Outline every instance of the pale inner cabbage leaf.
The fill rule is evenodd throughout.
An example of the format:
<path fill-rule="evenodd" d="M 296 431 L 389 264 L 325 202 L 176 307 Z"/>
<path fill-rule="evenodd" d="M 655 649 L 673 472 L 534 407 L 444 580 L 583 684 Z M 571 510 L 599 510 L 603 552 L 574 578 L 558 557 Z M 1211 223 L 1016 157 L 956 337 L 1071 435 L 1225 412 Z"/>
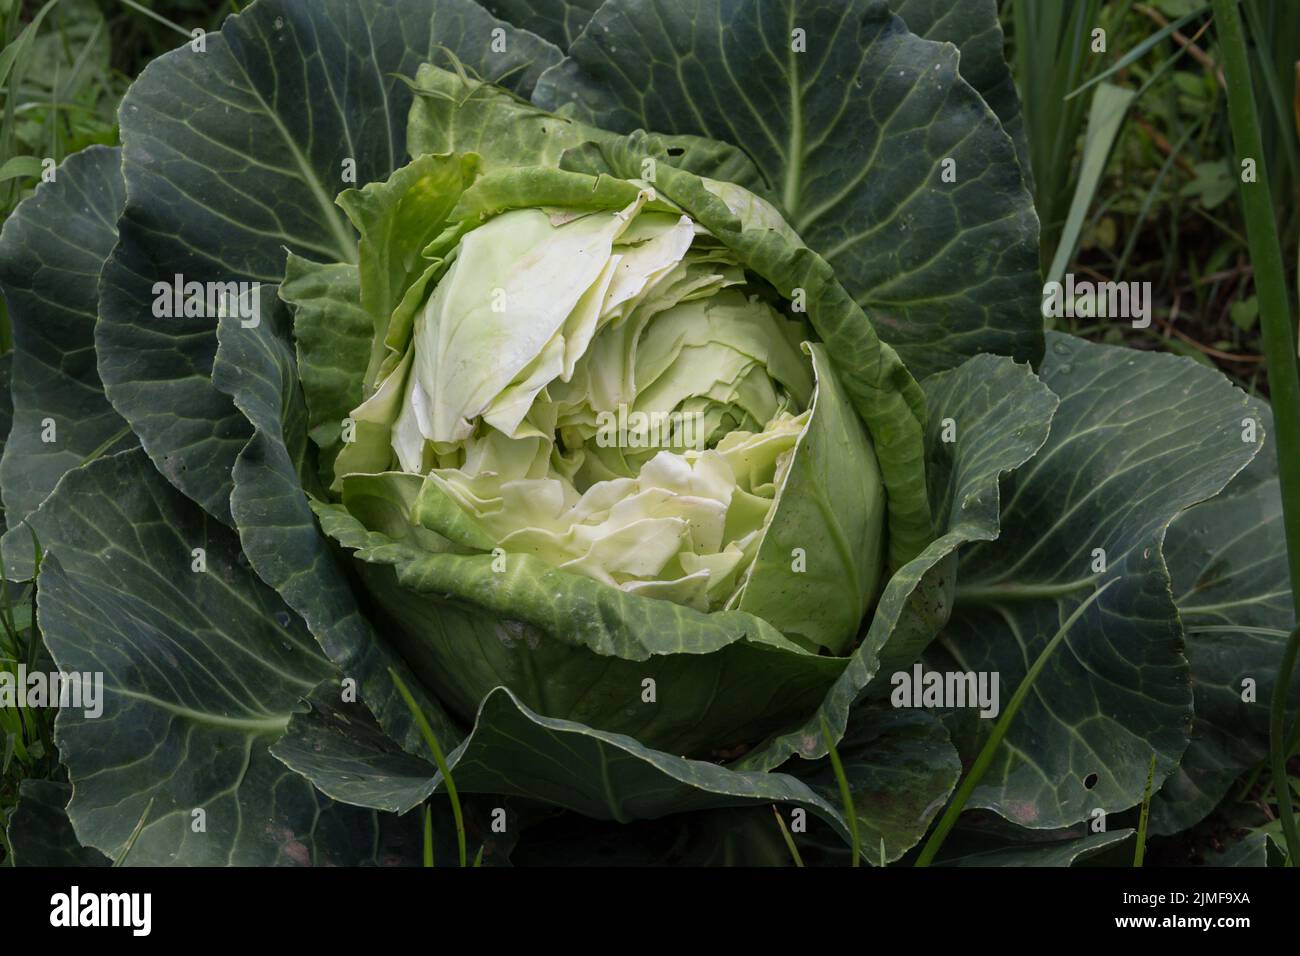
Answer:
<path fill-rule="evenodd" d="M 511 209 L 468 231 L 446 258 L 402 355 L 353 418 L 391 425 L 391 451 L 401 471 L 419 475 L 467 513 L 508 553 L 525 553 L 625 590 L 708 610 L 735 605 L 808 417 L 814 386 L 811 364 L 799 345 L 809 332 L 745 286 L 745 273 L 725 248 L 687 216 L 645 208 L 654 193 L 646 188 L 622 210 L 582 211 L 537 208 Z M 349 472 L 349 449 L 339 456 L 339 475 Z"/>

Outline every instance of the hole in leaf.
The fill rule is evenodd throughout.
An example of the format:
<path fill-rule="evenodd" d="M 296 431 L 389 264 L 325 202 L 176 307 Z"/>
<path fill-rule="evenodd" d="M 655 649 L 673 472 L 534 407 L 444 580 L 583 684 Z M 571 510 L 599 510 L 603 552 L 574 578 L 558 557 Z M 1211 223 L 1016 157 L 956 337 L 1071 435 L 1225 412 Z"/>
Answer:
<path fill-rule="evenodd" d="M 1094 788 L 1098 781 L 1098 773 L 1089 773 L 1084 777 L 1083 784 L 1086 790 L 1090 790 Z"/>
<path fill-rule="evenodd" d="M 667 151 L 668 155 L 674 157 L 679 157 L 685 154 L 686 151 L 684 147 L 678 146 L 668 146 Z"/>

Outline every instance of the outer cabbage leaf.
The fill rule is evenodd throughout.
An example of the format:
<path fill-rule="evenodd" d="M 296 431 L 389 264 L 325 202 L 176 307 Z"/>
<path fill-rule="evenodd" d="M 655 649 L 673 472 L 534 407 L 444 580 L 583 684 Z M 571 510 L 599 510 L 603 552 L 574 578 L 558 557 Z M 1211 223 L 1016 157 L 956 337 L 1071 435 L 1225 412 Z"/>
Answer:
<path fill-rule="evenodd" d="M 925 39 L 955 44 L 960 52 L 960 74 L 983 98 L 1000 120 L 1004 129 L 1013 141 L 1026 179 L 1032 180 L 1022 108 L 1012 75 L 1003 53 L 1005 39 L 1001 28 L 996 0 L 889 0 L 892 10 L 906 22 L 908 29 Z"/>
<path fill-rule="evenodd" d="M 528 706 L 614 732 L 630 734 L 650 747 L 694 755 L 746 743 L 812 710 L 844 667 L 844 660 L 813 655 L 789 643 L 766 622 L 738 611 L 705 614 L 667 601 L 634 595 L 548 565 L 530 556 L 436 554 L 368 529 L 341 506 L 316 503 L 315 508 L 325 530 L 363 562 L 361 570 L 407 663 L 452 711 L 472 715 L 488 691 L 502 683 L 512 688 Z"/>
<path fill-rule="evenodd" d="M 604 0 L 484 0 L 483 6 L 493 14 L 522 28 L 536 33 L 562 48 L 567 48 Z"/>
<path fill-rule="evenodd" d="M 943 806 L 960 776 L 961 763 L 941 723 L 932 714 L 875 706 L 855 708 L 837 748 L 858 819 L 859 842 L 867 862 L 881 865 L 897 860 L 920 841 Z M 795 761 L 790 770 L 835 806 L 842 805 L 838 779 L 828 759 L 810 765 Z M 829 848 L 819 847 L 829 857 L 824 862 L 849 862 L 842 840 Z"/>
<path fill-rule="evenodd" d="M 110 865 L 110 860 L 98 851 L 81 845 L 68 818 L 66 808 L 72 793 L 71 785 L 57 781 L 29 778 L 21 782 L 18 802 L 8 823 L 7 835 L 13 854 L 10 864 L 16 867 L 36 866 L 43 867 L 104 867 Z"/>
<path fill-rule="evenodd" d="M 412 104 L 407 132 L 408 148 L 413 156 L 429 153 L 472 152 L 480 156 L 485 170 L 523 165 L 555 165 L 564 151 L 589 142 L 617 141 L 619 135 L 533 106 L 502 90 L 427 63 L 419 68 L 414 83 L 420 94 Z M 753 161 L 735 145 L 687 134 L 663 136 L 670 164 L 698 175 L 739 186 L 770 198 L 770 189 Z"/>
<path fill-rule="evenodd" d="M 1141 802 L 1153 751 L 1160 782 L 1174 770 L 1185 748 L 1192 721 L 1192 692 L 1180 625 L 1161 548 L 1168 523 L 1185 507 L 1214 495 L 1253 458 L 1260 445 L 1243 441 L 1241 420 L 1251 406 L 1223 377 L 1185 359 L 1093 344 L 1052 333 L 1042 376 L 1061 399 L 1048 444 L 1009 484 L 999 539 L 963 550 L 952 621 L 926 658 L 931 670 L 995 672 L 1009 694 L 1061 624 L 1103 581 L 1118 580 L 1086 610 L 1041 673 L 970 805 L 989 808 L 1021 826 L 1043 829 L 1071 825 L 1099 806 L 1109 813 Z M 972 759 L 991 727 L 968 710 L 945 716 L 962 755 Z"/>
<path fill-rule="evenodd" d="M 770 623 L 787 636 L 797 635 L 840 656 L 846 652 L 878 591 L 885 526 L 885 495 L 871 442 L 834 375 L 823 345 L 809 346 L 817 374 L 817 390 L 808 423 L 796 447 L 789 472 L 775 502 L 764 536 L 737 607 Z"/>
<path fill-rule="evenodd" d="M 1080 838 L 991 849 L 943 859 L 936 865 L 956 867 L 1068 867 L 1084 863 L 1094 857 L 1104 856 L 1122 847 L 1131 861 L 1132 853 L 1131 842 L 1135 832 L 1130 829 L 1119 829 L 1112 831 L 1089 834 Z"/>
<path fill-rule="evenodd" d="M 353 805 L 400 813 L 413 809 L 433 792 L 437 768 L 427 759 L 402 750 L 379 726 L 362 703 L 344 703 L 342 686 L 332 681 L 321 684 L 308 700 L 309 708 L 293 715 L 286 731 L 270 748 L 275 757 L 304 777 L 329 798 Z"/>
<path fill-rule="evenodd" d="M 116 859 L 138 825 L 142 827 L 126 861 L 131 864 L 256 865 L 399 861 L 412 836 L 409 823 L 330 803 L 266 753 L 306 693 L 332 671 L 298 618 L 246 567 L 233 534 L 175 491 L 138 450 L 98 460 L 69 473 L 30 520 L 49 551 L 38 575 L 39 625 L 58 668 L 64 672 L 104 673 L 103 715 L 96 717 L 70 706 L 59 710 L 55 737 L 74 789 L 67 813 L 81 842 Z M 202 548 L 203 571 L 196 568 L 195 548 Z"/>
<path fill-rule="evenodd" d="M 824 718 L 837 738 L 847 723 L 849 711 L 877 676 L 887 685 L 891 670 L 911 664 L 945 624 L 951 611 L 956 549 L 970 542 L 993 540 L 999 535 L 999 479 L 1027 462 L 1045 442 L 1056 404 L 1055 396 L 1027 368 L 1002 357 L 978 356 L 952 371 L 931 376 L 924 383 L 931 422 L 927 437 L 929 492 L 935 510 L 945 523 L 943 533 L 887 581 L 864 637 L 815 717 L 740 759 L 741 767 L 777 767 L 793 754 L 810 760 L 826 754 L 819 721 Z M 953 442 L 944 441 L 945 419 L 960 423 Z"/>
<path fill-rule="evenodd" d="M 1209 855 L 1205 861 L 1206 865 L 1218 867 L 1262 867 L 1286 865 L 1286 850 L 1277 835 L 1263 830 L 1255 830 L 1220 853 Z"/>
<path fill-rule="evenodd" d="M 402 751 L 377 725 L 363 704 L 343 702 L 343 688 L 335 682 L 325 682 L 310 696 L 309 709 L 293 715 L 286 733 L 270 748 L 273 755 L 312 783 L 321 793 L 343 804 L 405 813 L 432 795 L 437 782 L 435 766 L 427 760 Z M 469 856 L 488 866 L 509 864 L 508 858 L 530 816 L 535 804 L 494 795 L 483 800 L 461 794 L 461 804 Z M 455 819 L 448 800 L 439 797 L 425 804 L 432 822 L 434 866 L 459 866 Z M 499 832 L 500 812 L 506 812 L 506 830 Z M 407 820 L 419 820 L 419 814 L 408 814 Z"/>
<path fill-rule="evenodd" d="M 1252 418 L 1259 422 L 1263 448 L 1221 494 L 1180 514 L 1171 524 L 1164 547 L 1176 602 L 1186 633 L 1186 653 L 1190 664 L 1195 704 L 1195 718 L 1188 747 L 1179 766 L 1153 798 L 1150 818 L 1153 833 L 1174 833 L 1196 824 L 1218 804 L 1241 773 L 1268 757 L 1269 709 L 1276 690 L 1276 673 L 1295 615 L 1290 589 L 1278 478 L 1276 446 L 1269 436 L 1274 420 L 1267 405 L 1244 408 L 1241 428 Z M 1295 674 L 1289 694 L 1289 727 L 1300 704 L 1300 674 Z M 1245 700 L 1245 679 L 1253 681 L 1253 700 Z M 1273 634 L 1248 629 L 1273 629 Z M 1197 631 L 1204 626 L 1223 630 Z"/>
<path fill-rule="evenodd" d="M 501 686 L 483 697 L 471 734 L 446 759 L 459 792 L 518 797 L 572 810 L 590 818 L 628 823 L 683 812 L 781 802 L 805 809 L 829 824 L 843 839 L 848 831 L 834 805 L 799 780 L 780 773 L 736 772 L 709 762 L 690 760 L 646 747 L 634 737 L 600 731 L 578 722 L 545 718 L 526 707 L 507 689 Z M 299 740 L 291 746 L 277 745 L 277 751 L 285 761 L 340 797 L 368 801 L 376 795 L 357 786 L 341 787 L 342 780 L 355 774 L 371 779 L 377 768 L 394 769 L 392 758 L 374 732 L 351 720 L 348 727 L 334 726 L 323 737 L 318 721 L 299 719 Z M 415 805 L 443 783 L 440 775 L 431 771 L 425 787 L 412 788 L 393 806 Z M 415 766 L 396 767 L 405 783 L 415 784 Z M 387 801 L 399 795 L 395 790 L 380 796 Z M 318 745 L 329 753 L 324 759 L 314 749 Z"/>
<path fill-rule="evenodd" d="M 361 697 L 390 735 L 401 744 L 414 746 L 420 734 L 388 671 L 393 667 L 406 681 L 428 717 L 449 744 L 460 736 L 421 686 L 357 604 L 354 582 L 317 528 L 303 490 L 317 489 L 307 450 L 307 416 L 297 382 L 293 348 L 289 343 L 288 314 L 282 309 L 269 305 L 260 327 L 248 329 L 233 317 L 222 321 L 219 330 L 220 345 L 214 367 L 214 384 L 231 397 L 254 431 L 234 465 L 231 506 L 245 560 L 301 616 L 326 655 L 346 677 L 355 681 Z"/>
<path fill-rule="evenodd" d="M 93 347 L 98 276 L 117 237 L 116 221 L 124 201 L 119 150 L 94 147 L 69 157 L 55 172 L 55 180 L 43 184 L 9 216 L 0 235 L 0 280 L 12 322 L 15 356 L 12 391 L 14 420 L 0 465 L 0 479 L 7 524 L 15 532 L 4 539 L 5 574 L 12 580 L 27 580 L 32 574 L 32 540 L 20 524 L 52 490 L 61 476 L 88 459 L 126 449 L 137 443 L 129 428 L 105 398 Z M 53 441 L 46 441 L 48 427 L 54 428 Z"/>
<path fill-rule="evenodd" d="M 448 761 L 458 784 L 470 792 L 500 793 L 554 802 L 594 818 L 622 821 L 658 816 L 670 812 L 783 801 L 806 808 L 845 833 L 846 828 L 832 805 L 784 774 L 734 772 L 707 762 L 688 760 L 647 749 L 634 738 L 595 731 L 579 723 L 545 718 L 524 707 L 503 687 L 485 697 L 473 732 Z M 557 776 L 557 765 L 562 765 L 564 773 Z"/>

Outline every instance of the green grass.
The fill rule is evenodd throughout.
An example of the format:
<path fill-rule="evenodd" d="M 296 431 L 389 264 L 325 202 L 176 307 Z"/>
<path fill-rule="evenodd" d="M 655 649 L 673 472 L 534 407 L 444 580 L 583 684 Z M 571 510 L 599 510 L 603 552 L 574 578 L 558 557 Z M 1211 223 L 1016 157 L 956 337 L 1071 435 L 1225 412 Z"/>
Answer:
<path fill-rule="evenodd" d="M 1144 0 L 1058 4 L 1024 0 L 1002 0 L 1009 58 L 1023 100 L 1034 176 L 1034 194 L 1042 225 L 1041 262 L 1084 277 L 1151 282 L 1155 298 L 1154 323 L 1144 331 L 1116 321 L 1057 320 L 1068 331 L 1108 343 L 1171 351 L 1220 368 L 1252 393 L 1268 395 L 1255 275 L 1243 212 L 1234 200 L 1236 177 L 1218 32 L 1206 0 Z M 1292 289 L 1300 282 L 1300 140 L 1297 132 L 1296 62 L 1300 59 L 1300 4 L 1290 0 L 1246 0 L 1241 4 L 1261 133 L 1263 163 L 1270 171 L 1272 203 Z M 1133 95 L 1112 142 L 1093 128 L 1088 114 L 1101 81 Z M 1089 32 L 1097 26 L 1107 30 L 1107 52 L 1092 53 Z"/>
<path fill-rule="evenodd" d="M 1079 140 L 1084 131 L 1088 99 L 1077 97 L 1066 100 L 1069 93 L 1100 73 L 1106 61 L 1091 52 L 1088 42 L 1090 31 L 1102 23 L 1103 0 L 1083 0 L 1073 3 L 1042 3 L 1031 0 L 1008 0 L 1003 9 L 1009 13 L 1010 54 L 1013 70 L 1022 101 L 1034 183 L 1035 204 L 1042 224 L 1041 243 L 1043 266 L 1047 265 L 1063 230 L 1074 190 Z"/>
<path fill-rule="evenodd" d="M 787 850 L 797 868 L 803 868 L 805 864 L 791 833 L 784 820 L 778 807 L 774 805 L 772 809 L 777 825 Z"/>
<path fill-rule="evenodd" d="M 849 830 L 850 838 L 851 866 L 858 867 L 861 863 L 861 852 L 858 815 L 849 784 L 833 737 L 825 717 L 820 716 L 820 725 L 823 739 L 827 747 L 828 755 L 841 797 L 845 820 Z"/>
<path fill-rule="evenodd" d="M 439 742 L 426 717 L 411 693 L 394 669 L 389 667 L 390 677 L 413 717 L 440 774 L 452 811 L 456 832 L 459 864 L 462 868 L 467 866 L 467 842 L 462 808 L 455 782 Z M 427 807 L 424 819 L 424 833 L 426 865 L 432 866 L 432 819 Z M 475 866 L 481 862 L 481 857 L 475 860 Z"/>
<path fill-rule="evenodd" d="M 1286 536 L 1293 603 L 1300 618 L 1300 373 L 1296 359 L 1295 314 L 1290 296 L 1271 183 L 1271 160 L 1263 135 L 1264 128 L 1254 92 L 1246 38 L 1235 0 L 1214 0 L 1229 86 L 1229 115 L 1236 157 L 1258 158 L 1257 181 L 1240 184 L 1241 204 L 1247 224 L 1249 249 L 1255 269 L 1261 327 L 1275 414 L 1284 530 Z M 1293 811 L 1291 785 L 1287 769 L 1288 750 L 1285 723 L 1285 696 L 1300 647 L 1300 628 L 1290 634 L 1278 671 L 1276 689 L 1270 709 L 1270 764 L 1279 820 L 1286 845 L 1288 866 L 1295 866 L 1300 859 L 1300 840 Z M 1295 118 L 1300 133 L 1300 103 Z"/>
<path fill-rule="evenodd" d="M 1215 0 L 1215 10 L 1228 79 L 1228 104 L 1235 158 L 1257 160 L 1257 181 L 1240 183 L 1241 207 L 1246 220 L 1250 255 L 1255 272 L 1263 347 L 1265 352 L 1275 420 L 1283 514 L 1294 606 L 1300 618 L 1300 373 L 1296 360 L 1295 315 L 1289 293 L 1286 264 L 1273 207 L 1271 171 L 1263 142 L 1263 127 L 1253 91 L 1246 40 L 1235 0 Z"/>
<path fill-rule="evenodd" d="M 1289 634 L 1283 660 L 1279 669 L 1270 708 L 1270 767 L 1273 778 L 1273 790 L 1277 806 L 1277 816 L 1287 852 L 1287 866 L 1300 866 L 1300 840 L 1291 799 L 1300 788 L 1287 771 L 1287 761 L 1295 749 L 1294 732 L 1289 736 L 1285 730 L 1286 693 L 1300 649 L 1300 626 Z"/>
<path fill-rule="evenodd" d="M 54 708 L 0 707 L 0 865 L 8 858 L 10 851 L 5 831 L 9 817 L 16 805 L 22 780 L 29 778 L 56 779 L 61 771 L 53 738 Z M 31 584 L 19 585 L 0 579 L 0 670 L 17 676 L 20 666 L 29 670 L 48 670 L 47 660 L 36 621 L 35 589 Z M 39 548 L 32 541 L 37 553 L 37 564 L 39 568 Z"/>

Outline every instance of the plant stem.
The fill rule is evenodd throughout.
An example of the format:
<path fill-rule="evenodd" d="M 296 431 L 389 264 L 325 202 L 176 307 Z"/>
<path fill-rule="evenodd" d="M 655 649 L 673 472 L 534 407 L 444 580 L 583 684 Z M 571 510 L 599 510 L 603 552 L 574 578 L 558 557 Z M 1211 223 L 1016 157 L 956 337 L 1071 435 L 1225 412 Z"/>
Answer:
<path fill-rule="evenodd" d="M 1226 81 L 1228 110 L 1238 162 L 1249 158 L 1256 161 L 1256 182 L 1241 184 L 1241 194 L 1260 310 L 1259 314 L 1270 389 L 1276 422 L 1275 434 L 1293 602 L 1300 617 L 1300 381 L 1296 361 L 1296 343 L 1280 242 L 1272 208 L 1272 195 L 1265 160 L 1242 23 L 1235 0 L 1213 0 Z"/>

